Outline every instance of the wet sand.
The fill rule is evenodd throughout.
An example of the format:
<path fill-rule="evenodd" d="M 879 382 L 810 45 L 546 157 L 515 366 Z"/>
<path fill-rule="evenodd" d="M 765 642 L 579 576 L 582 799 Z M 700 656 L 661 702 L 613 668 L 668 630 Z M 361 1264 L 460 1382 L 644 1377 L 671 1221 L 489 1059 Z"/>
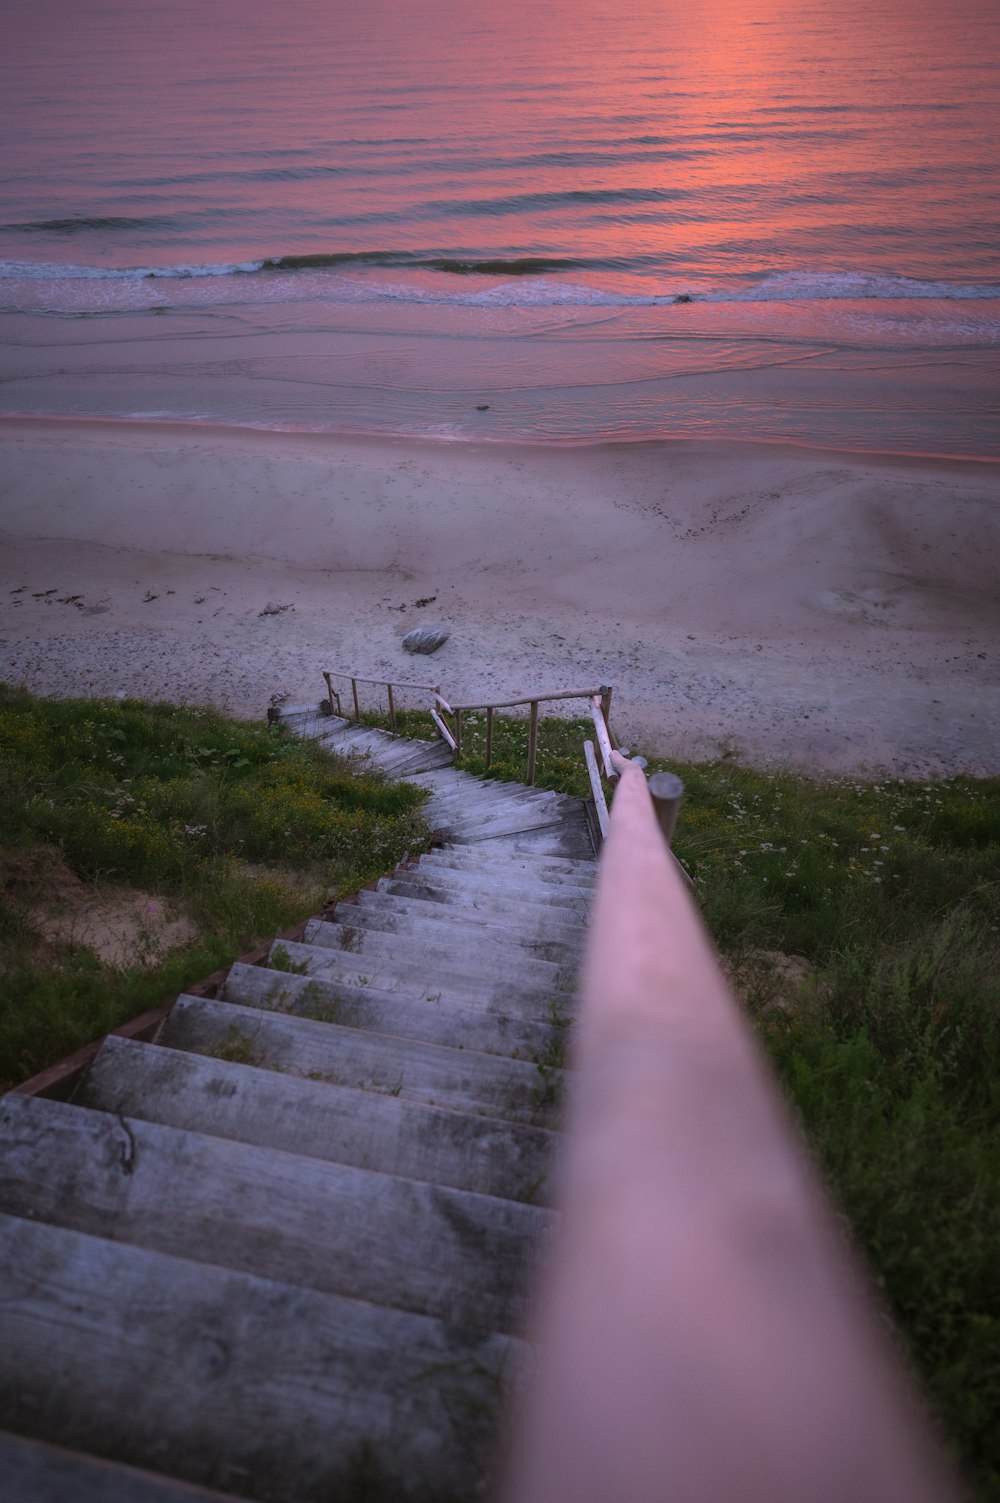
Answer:
<path fill-rule="evenodd" d="M 684 442 L 548 447 L 340 438 L 175 424 L 11 419 L 0 422 L 0 676 L 44 694 L 125 694 L 214 703 L 246 716 L 263 715 L 272 694 L 319 700 L 323 667 L 434 682 L 457 701 L 612 683 L 618 736 L 659 754 L 718 756 L 835 773 L 941 775 L 1000 772 L 997 565 L 1000 560 L 1000 469 L 997 465 L 857 456 L 776 446 Z M 433 620 L 451 627 L 449 642 L 431 658 L 409 656 L 400 643 L 409 628 Z"/>

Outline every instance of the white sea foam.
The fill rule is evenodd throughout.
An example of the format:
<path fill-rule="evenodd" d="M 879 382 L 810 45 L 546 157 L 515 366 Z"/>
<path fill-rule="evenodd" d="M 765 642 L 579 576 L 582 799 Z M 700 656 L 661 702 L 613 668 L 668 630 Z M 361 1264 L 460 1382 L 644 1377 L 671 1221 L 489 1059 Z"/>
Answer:
<path fill-rule="evenodd" d="M 735 291 L 731 290 L 709 294 L 706 300 L 737 302 L 897 299 L 976 300 L 1000 297 L 1000 287 L 987 284 L 959 284 L 937 280 L 925 281 L 892 274 L 813 271 L 800 270 L 770 274 L 754 285 Z"/>
<path fill-rule="evenodd" d="M 106 268 L 67 263 L 38 262 L 18 260 L 0 260 L 0 280 L 15 280 L 45 282 L 126 280 L 139 281 L 150 279 L 185 279 L 207 277 L 220 277 L 261 271 L 266 263 L 262 260 L 231 263 L 184 264 L 169 266 L 122 268 Z"/>
<path fill-rule="evenodd" d="M 922 280 L 889 274 L 797 270 L 771 273 L 737 285 L 655 287 L 652 282 L 609 286 L 568 278 L 565 273 L 489 277 L 475 286 L 449 273 L 423 270 L 409 277 L 397 267 L 277 269 L 271 261 L 262 259 L 239 262 L 115 268 L 18 260 L 0 261 L 0 310 L 75 313 L 136 310 L 165 305 L 209 307 L 213 304 L 318 302 L 328 306 L 395 302 L 470 309 L 606 308 L 616 309 L 665 307 L 676 303 L 745 304 L 924 301 L 953 302 L 1000 300 L 1000 285 Z"/>

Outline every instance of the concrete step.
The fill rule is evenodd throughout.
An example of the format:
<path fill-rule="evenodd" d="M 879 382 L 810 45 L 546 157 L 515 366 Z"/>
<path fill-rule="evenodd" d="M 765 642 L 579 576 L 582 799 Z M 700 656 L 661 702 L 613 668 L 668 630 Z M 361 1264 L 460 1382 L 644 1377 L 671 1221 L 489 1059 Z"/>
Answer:
<path fill-rule="evenodd" d="M 549 1205 L 558 1138 L 547 1130 L 410 1102 L 404 1099 L 301 1078 L 109 1035 L 74 1096 L 75 1104 L 281 1150 L 518 1201 Z"/>
<path fill-rule="evenodd" d="M 285 1013 L 359 1030 L 532 1061 L 549 1057 L 561 1047 L 562 1031 L 551 1024 L 513 1014 L 501 1015 L 478 1008 L 464 1007 L 429 990 L 426 994 L 379 991 L 370 986 L 356 986 L 237 962 L 232 966 L 222 989 L 223 1000 L 244 1006 Z"/>
<path fill-rule="evenodd" d="M 551 910 L 567 923 L 577 923 L 582 929 L 587 921 L 590 904 L 588 896 L 581 891 L 571 897 L 572 889 L 483 878 L 471 883 L 437 870 L 410 868 L 399 874 L 379 879 L 374 891 L 423 898 L 429 901 L 446 901 L 484 911 L 511 913 Z"/>
<path fill-rule="evenodd" d="M 553 1006 L 568 1008 L 574 1000 L 568 979 L 565 987 L 539 983 L 535 971 L 527 979 L 496 971 L 477 971 L 472 965 L 463 969 L 442 966 L 439 956 L 416 961 L 412 957 L 360 956 L 322 947 L 304 945 L 281 940 L 271 950 L 281 961 L 277 969 L 295 968 L 293 972 L 321 981 L 356 987 L 371 986 L 375 991 L 409 996 L 413 1000 L 487 1011 L 503 1016 L 519 1016 L 545 1022 L 552 1019 Z"/>
<path fill-rule="evenodd" d="M 5 1433 L 0 1433 L 0 1470 L 6 1503 L 239 1503 L 234 1494 L 210 1491 L 145 1471 Z"/>
<path fill-rule="evenodd" d="M 0 1425 L 21 1435 L 156 1469 L 196 1484 L 207 1483 L 260 1502 L 327 1503 L 369 1487 L 371 1497 L 478 1497 L 489 1485 L 497 1410 L 523 1356 L 519 1342 L 499 1334 L 477 1335 L 432 1319 L 109 1241 L 83 1233 L 0 1214 L 0 1301 L 5 1329 L 0 1348 Z"/>
<path fill-rule="evenodd" d="M 524 932 L 520 926 L 505 928 L 498 925 L 491 929 L 480 926 L 476 935 L 469 935 L 469 925 L 460 917 L 465 910 L 455 910 L 458 917 L 453 918 L 439 911 L 425 916 L 409 914 L 399 908 L 403 899 L 387 900 L 380 909 L 345 901 L 337 904 L 330 922 L 350 928 L 363 928 L 413 936 L 414 940 L 439 938 L 445 943 L 466 950 L 471 942 L 477 946 L 484 944 L 488 953 L 497 948 L 515 949 L 563 965 L 576 962 L 583 948 L 583 935 L 575 931 L 571 940 L 548 940 L 537 935 Z M 312 942 L 307 930 L 305 942 Z"/>
<path fill-rule="evenodd" d="M 552 1229 L 554 1213 L 538 1207 L 239 1142 L 41 1098 L 10 1094 L 0 1102 L 0 1211 L 322 1292 L 407 1310 L 477 1330 L 514 1332 L 525 1317 L 527 1280 Z"/>
<path fill-rule="evenodd" d="M 354 1030 L 333 1025 L 182 995 L 175 1004 L 156 1041 L 166 1047 L 180 1049 L 367 1091 L 372 1091 L 467 1113 L 550 1128 L 557 1125 L 555 1096 L 562 1081 L 532 1063 Z"/>
<path fill-rule="evenodd" d="M 456 925 L 451 933 L 438 931 L 421 934 L 403 934 L 340 922 L 331 923 L 319 918 L 308 921 L 303 939 L 305 945 L 334 950 L 364 966 L 386 960 L 406 966 L 426 966 L 428 974 L 480 977 L 487 966 L 500 968 L 506 980 L 549 989 L 566 990 L 575 982 L 576 963 L 543 958 L 531 949 L 489 940 Z"/>

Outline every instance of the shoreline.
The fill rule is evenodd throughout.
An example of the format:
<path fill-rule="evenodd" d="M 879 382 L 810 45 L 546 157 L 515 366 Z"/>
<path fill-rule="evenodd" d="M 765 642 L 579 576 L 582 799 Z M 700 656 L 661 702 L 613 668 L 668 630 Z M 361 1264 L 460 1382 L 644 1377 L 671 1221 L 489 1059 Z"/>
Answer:
<path fill-rule="evenodd" d="M 567 444 L 351 436 L 146 419 L 0 418 L 0 676 L 45 694 L 131 694 L 212 702 L 244 715 L 262 715 L 274 692 L 320 699 L 323 667 L 342 666 L 371 677 L 432 678 L 457 698 L 505 697 L 579 680 L 613 683 L 618 735 L 660 755 L 737 758 L 826 774 L 983 775 L 1000 771 L 997 562 L 1000 557 L 1000 492 L 989 460 L 863 454 L 762 441 L 679 439 Z M 400 646 L 406 629 L 439 618 L 453 634 L 433 660 L 413 659 Z"/>
<path fill-rule="evenodd" d="M 825 445 L 803 439 L 743 436 L 720 439 L 688 434 L 645 436 L 636 435 L 580 437 L 513 438 L 432 433 L 416 435 L 399 432 L 374 433 L 362 430 L 291 427 L 174 417 L 124 416 L 112 414 L 70 415 L 54 413 L 11 413 L 0 413 L 0 442 L 6 429 L 61 428 L 160 432 L 164 430 L 193 435 L 208 432 L 221 438 L 260 435 L 292 440 L 315 440 L 326 444 L 351 443 L 378 445 L 397 443 L 448 448 L 475 448 L 538 451 L 566 451 L 654 446 L 666 448 L 684 446 L 788 452 L 893 465 L 942 465 L 950 468 L 980 470 L 984 466 L 996 466 L 1000 473 L 1000 454 L 972 455 Z"/>

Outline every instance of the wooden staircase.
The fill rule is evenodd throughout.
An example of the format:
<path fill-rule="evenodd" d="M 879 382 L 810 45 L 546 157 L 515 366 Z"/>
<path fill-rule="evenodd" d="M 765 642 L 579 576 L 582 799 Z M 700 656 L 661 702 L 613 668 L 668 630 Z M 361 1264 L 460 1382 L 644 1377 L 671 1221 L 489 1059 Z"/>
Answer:
<path fill-rule="evenodd" d="M 13 1093 L 0 1100 L 0 1430 L 0 1474 L 8 1503 L 138 1503 L 222 1495 L 284 1503 L 477 1498 L 488 1494 L 496 1466 L 497 1425 L 526 1364 L 523 1330 L 529 1277 L 553 1230 L 550 1199 L 563 1045 L 596 867 L 581 802 L 535 789 L 481 781 L 451 767 L 449 751 L 295 708 L 282 716 L 292 729 L 431 789 L 425 813 L 441 845 L 307 926 L 303 943 L 275 941 L 266 966 L 232 965 L 219 999 L 180 996 L 152 1044 L 109 1036 L 69 1102 Z"/>

